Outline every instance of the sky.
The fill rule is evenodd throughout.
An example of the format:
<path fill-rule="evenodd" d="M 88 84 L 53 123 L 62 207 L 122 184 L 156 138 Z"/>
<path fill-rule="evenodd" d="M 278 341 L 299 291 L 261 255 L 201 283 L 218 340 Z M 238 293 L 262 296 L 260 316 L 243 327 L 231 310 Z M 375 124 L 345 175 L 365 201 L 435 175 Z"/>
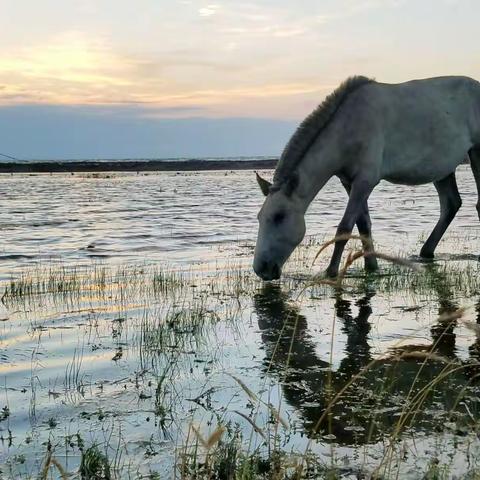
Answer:
<path fill-rule="evenodd" d="M 416 78 L 456 74 L 480 78 L 480 43 L 478 33 L 480 2 L 473 0 L 267 0 L 260 1 L 127 0 L 0 0 L 0 152 L 23 159 L 169 157 L 278 155 L 298 123 L 331 91 L 349 75 L 362 74 L 384 82 L 394 83 Z"/>

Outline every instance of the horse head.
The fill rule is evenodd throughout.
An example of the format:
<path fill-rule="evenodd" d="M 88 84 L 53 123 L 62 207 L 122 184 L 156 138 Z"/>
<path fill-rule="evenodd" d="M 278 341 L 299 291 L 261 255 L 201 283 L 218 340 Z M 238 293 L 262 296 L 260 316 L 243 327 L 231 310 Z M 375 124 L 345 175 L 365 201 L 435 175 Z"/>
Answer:
<path fill-rule="evenodd" d="M 265 280 L 274 280 L 280 277 L 283 265 L 297 246 L 302 240 L 305 234 L 304 205 L 293 193 L 295 179 L 291 179 L 278 186 L 274 186 L 256 174 L 258 183 L 266 198 L 258 215 L 259 227 L 255 250 L 253 267 L 256 274 Z"/>

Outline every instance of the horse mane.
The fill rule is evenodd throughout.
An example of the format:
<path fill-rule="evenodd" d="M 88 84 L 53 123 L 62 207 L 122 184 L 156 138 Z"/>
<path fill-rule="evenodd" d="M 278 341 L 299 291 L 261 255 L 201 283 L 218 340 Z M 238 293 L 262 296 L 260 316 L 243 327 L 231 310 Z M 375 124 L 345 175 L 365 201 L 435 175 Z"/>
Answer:
<path fill-rule="evenodd" d="M 295 170 L 308 150 L 312 145 L 318 136 L 326 127 L 349 94 L 361 86 L 374 81 L 364 76 L 352 76 L 347 79 L 329 95 L 325 99 L 317 108 L 304 119 L 288 142 L 280 157 L 274 175 L 274 179 L 275 188 L 279 188 L 280 184 L 293 178 Z"/>

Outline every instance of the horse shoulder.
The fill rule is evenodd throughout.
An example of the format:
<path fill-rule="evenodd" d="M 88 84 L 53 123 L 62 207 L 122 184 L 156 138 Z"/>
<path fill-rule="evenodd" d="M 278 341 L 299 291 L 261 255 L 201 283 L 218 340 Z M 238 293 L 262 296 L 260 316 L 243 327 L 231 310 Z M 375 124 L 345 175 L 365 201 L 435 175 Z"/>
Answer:
<path fill-rule="evenodd" d="M 346 102 L 342 110 L 339 123 L 337 127 L 341 137 L 341 144 L 342 154 L 357 160 L 361 158 L 368 158 L 370 161 L 374 155 L 380 152 L 384 139 L 384 129 L 386 109 L 384 94 L 375 83 L 371 83 L 354 92 Z"/>

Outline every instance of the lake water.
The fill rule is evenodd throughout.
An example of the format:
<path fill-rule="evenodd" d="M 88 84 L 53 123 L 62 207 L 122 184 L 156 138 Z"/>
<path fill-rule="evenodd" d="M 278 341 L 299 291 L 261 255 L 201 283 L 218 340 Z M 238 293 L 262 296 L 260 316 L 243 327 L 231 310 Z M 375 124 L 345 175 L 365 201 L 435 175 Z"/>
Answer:
<path fill-rule="evenodd" d="M 237 435 L 261 453 L 277 433 L 282 451 L 300 455 L 308 449 L 327 465 L 335 465 L 347 475 L 368 472 L 384 464 L 385 446 L 399 418 L 406 420 L 391 449 L 386 477 L 414 478 L 434 458 L 451 469 L 467 472 L 480 445 L 476 436 L 478 422 L 476 372 L 480 343 L 468 322 L 476 323 L 480 305 L 477 257 L 480 246 L 476 188 L 468 165 L 461 165 L 456 176 L 464 204 L 437 250 L 436 262 L 418 265 L 419 273 L 383 262 L 380 275 L 365 278 L 360 262 L 353 267 L 343 290 L 311 283 L 312 276 L 326 267 L 329 252 L 325 252 L 313 268 L 312 260 L 324 240 L 331 239 L 345 207 L 346 196 L 338 180 L 331 180 L 313 203 L 307 215 L 307 239 L 287 264 L 282 282 L 263 283 L 251 272 L 257 213 L 263 200 L 252 171 L 127 174 L 0 175 L 0 278 L 4 292 L 0 316 L 0 466 L 5 478 L 36 478 L 50 451 L 67 472 L 77 472 L 85 448 L 97 444 L 121 479 L 157 473 L 168 479 L 189 452 L 193 425 L 206 437 L 219 425 L 228 426 L 224 437 Z M 370 205 L 376 249 L 389 255 L 408 257 L 416 254 L 438 218 L 438 201 L 434 186 L 406 187 L 381 183 L 372 194 Z M 413 419 L 402 413 L 411 396 L 412 382 L 419 391 L 444 372 L 445 363 L 456 369 L 421 402 Z M 330 400 L 356 375 L 359 380 L 330 408 L 326 423 L 317 424 Z M 409 357 L 405 352 L 422 351 L 432 346 L 438 361 Z M 272 410 L 264 404 L 273 404 L 286 424 L 273 433 Z M 461 306 L 467 308 L 461 320 L 437 320 L 439 314 L 455 313 Z M 242 383 L 264 401 L 256 404 Z M 364 374 L 358 373 L 376 358 L 377 362 Z M 52 465 L 52 477 L 60 475 Z M 262 433 L 253 430 L 252 421 Z"/>

